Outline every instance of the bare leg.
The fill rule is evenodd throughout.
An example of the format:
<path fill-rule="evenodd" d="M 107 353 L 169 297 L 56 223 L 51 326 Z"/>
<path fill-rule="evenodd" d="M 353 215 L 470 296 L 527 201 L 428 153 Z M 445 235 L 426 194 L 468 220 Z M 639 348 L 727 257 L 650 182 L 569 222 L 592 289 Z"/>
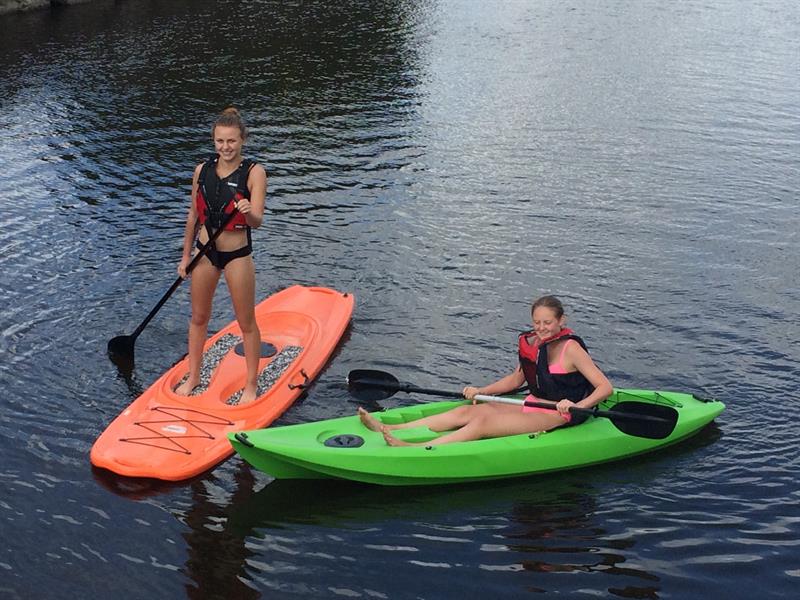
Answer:
<path fill-rule="evenodd" d="M 382 429 L 384 426 L 379 420 L 374 417 L 363 408 L 359 407 L 357 412 L 360 419 L 363 424 L 369 429 L 376 432 L 382 431 Z"/>
<path fill-rule="evenodd" d="M 416 444 L 403 441 L 393 436 L 388 429 L 383 429 L 383 436 L 388 446 L 405 446 L 426 445 L 430 445 L 427 443 L 423 444 L 417 443 Z"/>
<path fill-rule="evenodd" d="M 226 280 L 231 296 L 235 314 L 242 332 L 247 374 L 240 404 L 245 404 L 257 399 L 257 387 L 258 369 L 261 351 L 261 337 L 255 315 L 255 269 L 252 255 L 232 260 L 226 267 L 225 272 Z"/>
<path fill-rule="evenodd" d="M 417 443 L 409 443 L 398 439 L 392 435 L 388 427 L 382 429 L 387 444 L 397 446 L 431 446 L 463 441 L 470 441 L 474 440 L 545 431 L 563 424 L 564 420 L 556 414 L 536 413 L 521 413 L 519 408 L 507 406 L 502 409 L 491 412 L 487 411 L 471 420 L 461 428 L 430 441 Z"/>
<path fill-rule="evenodd" d="M 374 431 L 379 431 L 403 429 L 426 426 L 433 431 L 449 431 L 463 426 L 478 414 L 495 409 L 495 406 L 485 405 L 463 405 L 442 413 L 399 424 L 384 424 L 368 413 L 362 408 L 358 408 L 358 414 L 365 426 Z"/>
<path fill-rule="evenodd" d="M 191 279 L 191 297 L 192 311 L 189 328 L 188 341 L 189 374 L 187 380 L 176 388 L 175 392 L 180 395 L 189 395 L 200 382 L 200 369 L 202 362 L 203 348 L 207 335 L 207 329 L 211 314 L 213 297 L 219 278 L 219 272 L 208 260 L 204 259 L 199 262 L 192 272 Z"/>

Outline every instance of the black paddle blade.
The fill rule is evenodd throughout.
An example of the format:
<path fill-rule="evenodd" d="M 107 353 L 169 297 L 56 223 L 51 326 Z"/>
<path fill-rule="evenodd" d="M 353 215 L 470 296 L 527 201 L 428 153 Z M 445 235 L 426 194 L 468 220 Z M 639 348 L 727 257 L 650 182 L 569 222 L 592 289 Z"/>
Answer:
<path fill-rule="evenodd" d="M 610 408 L 609 418 L 619 430 L 629 435 L 650 439 L 666 439 L 674 430 L 678 417 L 678 412 L 675 408 L 667 406 L 635 401 L 626 401 L 617 404 Z"/>
<path fill-rule="evenodd" d="M 351 370 L 347 378 L 348 390 L 350 394 L 359 399 L 367 401 L 376 401 L 388 398 L 394 395 L 401 387 L 399 382 L 393 375 L 381 371 L 365 369 Z"/>
<path fill-rule="evenodd" d="M 108 353 L 112 360 L 121 359 L 133 360 L 134 356 L 134 352 L 135 336 L 123 335 L 112 338 L 108 343 L 107 349 Z"/>
<path fill-rule="evenodd" d="M 121 376 L 129 383 L 132 379 L 132 375 L 134 367 L 134 348 L 135 336 L 118 336 L 109 341 L 107 349 L 110 360 L 116 365 Z"/>

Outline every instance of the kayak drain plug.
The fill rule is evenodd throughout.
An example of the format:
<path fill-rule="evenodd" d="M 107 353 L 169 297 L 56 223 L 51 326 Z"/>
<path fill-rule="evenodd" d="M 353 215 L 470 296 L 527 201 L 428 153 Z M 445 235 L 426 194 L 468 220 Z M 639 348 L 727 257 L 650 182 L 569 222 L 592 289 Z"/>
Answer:
<path fill-rule="evenodd" d="M 339 434 L 341 435 L 336 435 L 329 438 L 324 441 L 324 445 L 329 447 L 346 448 L 354 448 L 362 446 L 364 443 L 364 439 L 358 435 L 346 434 Z"/>

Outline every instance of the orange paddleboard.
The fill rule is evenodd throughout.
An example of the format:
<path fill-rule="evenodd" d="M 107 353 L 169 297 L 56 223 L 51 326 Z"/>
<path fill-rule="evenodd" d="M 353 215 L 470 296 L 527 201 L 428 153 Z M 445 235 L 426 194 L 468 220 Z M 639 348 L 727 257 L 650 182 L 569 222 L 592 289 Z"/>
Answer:
<path fill-rule="evenodd" d="M 233 449 L 227 438 L 227 432 L 266 427 L 289 407 L 327 362 L 350 321 L 354 304 L 353 295 L 321 287 L 305 287 L 297 285 L 278 292 L 256 306 L 256 317 L 264 344 L 259 365 L 258 399 L 244 405 L 237 404 L 247 375 L 239 325 L 235 320 L 206 341 L 200 385 L 190 396 L 179 396 L 172 391 L 188 373 L 188 359 L 184 358 L 163 375 L 117 417 L 98 438 L 91 449 L 91 464 L 125 476 L 154 478 L 173 481 L 187 479 L 214 466 L 232 453 Z"/>

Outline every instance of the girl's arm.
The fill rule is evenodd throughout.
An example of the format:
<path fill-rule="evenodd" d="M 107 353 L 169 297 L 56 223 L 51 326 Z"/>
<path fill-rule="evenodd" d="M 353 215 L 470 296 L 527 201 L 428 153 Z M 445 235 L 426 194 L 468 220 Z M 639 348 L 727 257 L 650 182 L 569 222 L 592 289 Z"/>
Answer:
<path fill-rule="evenodd" d="M 567 363 L 571 362 L 575 367 L 593 386 L 594 390 L 590 395 L 576 403 L 566 400 L 559 401 L 559 410 L 563 413 L 567 413 L 569 406 L 576 405 L 582 408 L 591 408 L 612 394 L 613 388 L 611 384 L 605 375 L 596 365 L 590 356 L 578 343 L 568 345 L 565 356 Z"/>
<path fill-rule="evenodd" d="M 468 399 L 473 399 L 477 395 L 499 395 L 511 392 L 516 392 L 519 388 L 525 384 L 524 374 L 519 366 L 513 372 L 492 383 L 482 387 L 468 386 L 464 388 L 463 393 L 464 397 Z"/>
<path fill-rule="evenodd" d="M 267 188 L 267 177 L 264 168 L 257 163 L 249 172 L 247 184 L 250 195 L 250 200 L 242 199 L 237 202 L 237 209 L 244 215 L 246 223 L 253 228 L 257 228 L 262 224 L 265 207 L 265 199 Z"/>
<path fill-rule="evenodd" d="M 183 248 L 182 257 L 178 267 L 178 272 L 181 277 L 185 279 L 188 275 L 186 269 L 192 258 L 193 247 L 197 232 L 198 216 L 196 210 L 195 198 L 197 193 L 198 179 L 202 164 L 200 164 L 195 169 L 193 177 L 191 195 L 191 200 L 187 215 L 183 239 Z"/>

